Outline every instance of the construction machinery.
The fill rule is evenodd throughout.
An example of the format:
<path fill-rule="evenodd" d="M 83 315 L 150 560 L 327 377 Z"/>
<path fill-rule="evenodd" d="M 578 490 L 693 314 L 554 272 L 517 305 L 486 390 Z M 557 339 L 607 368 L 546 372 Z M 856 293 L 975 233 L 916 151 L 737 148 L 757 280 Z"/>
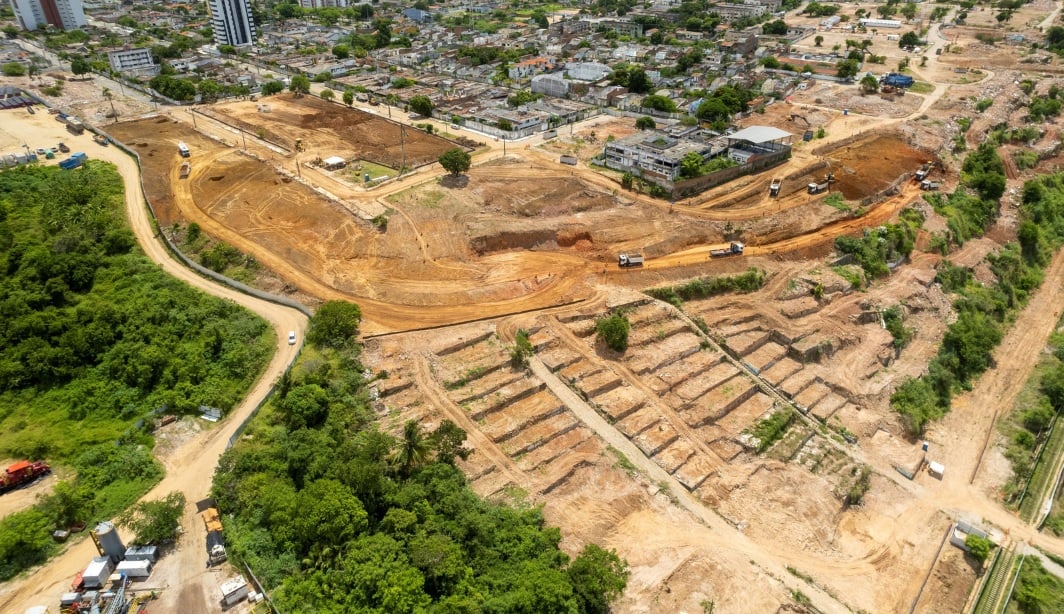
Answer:
<path fill-rule="evenodd" d="M 190 157 L 190 149 L 186 143 L 182 142 L 178 142 L 178 149 L 180 156 L 186 158 Z"/>
<path fill-rule="evenodd" d="M 65 143 L 61 142 L 59 143 L 58 144 L 58 148 L 60 152 L 64 153 L 68 153 L 70 152 L 70 148 Z"/>
<path fill-rule="evenodd" d="M 182 163 L 180 170 L 180 178 L 184 179 L 185 178 L 189 177 L 191 170 L 191 166 L 189 160 Z"/>
<path fill-rule="evenodd" d="M 790 122 L 794 122 L 798 119 L 805 123 L 806 126 L 810 128 L 811 124 L 804 115 L 796 114 L 790 114 Z"/>
<path fill-rule="evenodd" d="M 305 146 L 302 138 L 298 138 L 295 140 L 294 147 L 296 152 L 305 152 Z"/>
<path fill-rule="evenodd" d="M 781 188 L 782 182 L 782 178 L 773 178 L 770 185 L 770 197 L 778 197 Z"/>
<path fill-rule="evenodd" d="M 940 189 L 941 183 L 936 181 L 932 181 L 926 179 L 921 182 L 920 186 L 921 190 L 926 191 L 936 191 Z"/>
<path fill-rule="evenodd" d="M 635 254 L 623 253 L 618 255 L 618 266 L 622 268 L 641 267 L 644 265 L 644 256 L 641 254 Z"/>
<path fill-rule="evenodd" d="M 931 171 L 933 167 L 933 161 L 928 161 L 930 162 L 924 163 L 915 173 L 913 178 L 917 181 L 922 181 L 927 178 Z"/>
<path fill-rule="evenodd" d="M 69 157 L 59 162 L 58 166 L 65 170 L 70 170 L 78 167 L 84 164 L 87 159 L 86 153 L 78 152 L 73 154 Z"/>
<path fill-rule="evenodd" d="M 205 510 L 201 513 L 201 517 L 204 521 L 207 532 L 206 545 L 208 556 L 208 566 L 217 565 L 227 560 L 227 554 L 225 548 L 223 529 L 220 519 L 220 514 L 216 508 L 210 507 Z"/>
<path fill-rule="evenodd" d="M 46 463 L 42 461 L 30 461 L 22 460 L 8 466 L 4 473 L 0 475 L 0 494 L 16 488 L 26 485 L 51 472 L 50 466 Z"/>
<path fill-rule="evenodd" d="M 106 146 L 110 143 L 109 138 L 101 134 L 96 134 L 92 137 L 94 141 L 102 146 Z"/>
<path fill-rule="evenodd" d="M 710 257 L 713 258 L 733 256 L 738 255 L 742 255 L 745 247 L 744 243 L 738 242 L 731 242 L 727 248 L 710 250 Z"/>

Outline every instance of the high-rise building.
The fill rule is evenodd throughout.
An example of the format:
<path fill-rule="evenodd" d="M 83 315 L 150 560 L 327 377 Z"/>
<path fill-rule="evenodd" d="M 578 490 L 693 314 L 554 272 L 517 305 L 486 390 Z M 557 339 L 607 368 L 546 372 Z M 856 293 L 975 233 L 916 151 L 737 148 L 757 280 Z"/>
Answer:
<path fill-rule="evenodd" d="M 24 30 L 31 31 L 51 25 L 64 30 L 70 30 L 84 27 L 87 23 L 84 13 L 82 0 L 10 0 L 10 4 L 19 23 Z"/>
<path fill-rule="evenodd" d="M 207 0 L 215 43 L 219 45 L 228 45 L 239 46 L 252 44 L 256 35 L 255 26 L 252 18 L 249 0 Z"/>

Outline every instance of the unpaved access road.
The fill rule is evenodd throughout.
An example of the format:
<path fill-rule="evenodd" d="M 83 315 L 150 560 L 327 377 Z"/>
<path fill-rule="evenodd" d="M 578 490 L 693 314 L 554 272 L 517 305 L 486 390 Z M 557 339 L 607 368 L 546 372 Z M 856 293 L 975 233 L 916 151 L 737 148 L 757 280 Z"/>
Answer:
<path fill-rule="evenodd" d="M 51 116 L 41 112 L 31 116 L 22 109 L 0 111 L 0 141 L 15 141 L 38 147 L 64 141 L 75 151 L 85 151 L 91 159 L 105 160 L 115 164 L 125 183 L 127 212 L 130 225 L 146 255 L 166 272 L 206 293 L 235 302 L 267 320 L 277 334 L 277 349 L 271 361 L 245 398 L 219 427 L 205 432 L 186 443 L 165 462 L 166 477 L 143 498 L 158 499 L 173 491 L 181 491 L 189 502 L 182 522 L 183 536 L 176 549 L 161 560 L 159 566 L 171 569 L 165 582 L 172 588 L 162 591 L 161 600 L 153 609 L 162 612 L 205 612 L 218 609 L 215 589 L 218 578 L 204 571 L 204 543 L 193 539 L 202 532 L 202 524 L 195 515 L 192 503 L 208 494 L 215 467 L 236 428 L 267 395 L 274 382 L 297 356 L 298 347 L 287 343 L 288 331 L 295 331 L 301 340 L 305 337 L 308 319 L 296 310 L 255 298 L 201 277 L 178 263 L 156 237 L 144 201 L 137 164 L 131 157 L 115 147 L 102 147 L 92 142 L 90 133 L 73 137 Z M 0 612 L 21 612 L 34 605 L 54 603 L 60 594 L 67 591 L 73 577 L 84 568 L 96 552 L 90 539 L 81 539 L 47 564 L 0 587 Z M 158 570 L 151 579 L 152 587 L 167 588 L 157 583 L 161 575 Z"/>

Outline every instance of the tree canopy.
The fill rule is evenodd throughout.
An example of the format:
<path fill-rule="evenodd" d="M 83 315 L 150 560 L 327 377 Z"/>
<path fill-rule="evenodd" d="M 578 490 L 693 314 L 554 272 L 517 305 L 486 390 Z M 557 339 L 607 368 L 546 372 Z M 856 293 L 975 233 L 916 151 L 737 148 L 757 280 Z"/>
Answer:
<path fill-rule="evenodd" d="M 331 347 L 335 348 L 344 347 L 354 343 L 361 321 L 361 310 L 356 304 L 343 301 L 327 301 L 320 306 L 312 317 L 307 334 L 307 341 L 318 347 Z"/>
<path fill-rule="evenodd" d="M 302 356 L 273 399 L 250 424 L 246 436 L 222 456 L 212 491 L 221 512 L 227 515 L 226 536 L 231 555 L 247 562 L 269 590 L 280 611 L 367 612 L 598 613 L 623 592 L 628 576 L 627 565 L 614 553 L 589 544 L 573 561 L 558 548 L 561 532 L 545 524 L 540 507 L 511 508 L 477 498 L 453 462 L 471 454 L 463 445 L 467 433 L 446 419 L 430 431 L 413 419 L 405 422 L 395 434 L 382 431 L 371 408 L 357 346 Z M 285 407 L 298 390 L 309 387 L 320 411 L 313 422 L 292 423 Z"/>
<path fill-rule="evenodd" d="M 438 160 L 442 167 L 453 175 L 458 176 L 468 171 L 471 165 L 471 158 L 467 151 L 460 148 L 454 148 L 442 153 Z"/>

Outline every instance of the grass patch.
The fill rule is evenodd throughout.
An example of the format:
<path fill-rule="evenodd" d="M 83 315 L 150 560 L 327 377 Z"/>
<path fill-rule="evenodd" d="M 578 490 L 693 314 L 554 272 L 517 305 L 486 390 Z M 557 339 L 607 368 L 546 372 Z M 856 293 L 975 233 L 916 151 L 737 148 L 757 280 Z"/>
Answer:
<path fill-rule="evenodd" d="M 365 176 L 368 172 L 370 176 L 370 183 L 375 183 L 382 180 L 398 176 L 398 170 L 389 167 L 364 160 L 361 160 L 347 167 L 349 172 L 346 173 L 348 181 L 357 184 L 361 184 L 365 183 Z"/>
<path fill-rule="evenodd" d="M 794 409 L 787 407 L 758 422 L 750 430 L 750 434 L 758 440 L 757 447 L 757 452 L 762 453 L 783 437 L 794 418 Z"/>
<path fill-rule="evenodd" d="M 933 92 L 935 88 L 933 84 L 927 83 L 929 82 L 916 81 L 908 88 L 910 93 L 921 94 L 928 94 Z"/>
<path fill-rule="evenodd" d="M 1040 613 L 1059 612 L 1061 606 L 1064 602 L 1064 579 L 1059 578 L 1045 570 L 1039 558 L 1034 556 L 1025 557 L 1012 596 L 1010 604 L 1014 602 L 1018 607 L 1020 612 L 1035 612 Z"/>

